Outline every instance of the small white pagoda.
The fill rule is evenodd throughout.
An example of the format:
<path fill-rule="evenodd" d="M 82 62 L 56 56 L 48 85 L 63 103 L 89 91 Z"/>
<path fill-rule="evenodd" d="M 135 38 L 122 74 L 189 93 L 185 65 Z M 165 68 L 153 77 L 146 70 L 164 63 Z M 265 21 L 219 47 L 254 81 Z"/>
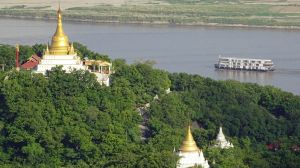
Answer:
<path fill-rule="evenodd" d="M 215 147 L 218 147 L 223 149 L 227 149 L 233 147 L 234 147 L 233 144 L 226 140 L 224 133 L 223 135 L 222 127 L 220 127 L 218 135 L 217 135 Z"/>
<path fill-rule="evenodd" d="M 186 136 L 177 154 L 180 158 L 177 164 L 177 168 L 188 168 L 196 166 L 201 166 L 204 168 L 208 168 L 210 167 L 207 160 L 204 157 L 202 150 L 198 148 L 194 139 L 192 135 L 190 126 L 189 125 Z"/>

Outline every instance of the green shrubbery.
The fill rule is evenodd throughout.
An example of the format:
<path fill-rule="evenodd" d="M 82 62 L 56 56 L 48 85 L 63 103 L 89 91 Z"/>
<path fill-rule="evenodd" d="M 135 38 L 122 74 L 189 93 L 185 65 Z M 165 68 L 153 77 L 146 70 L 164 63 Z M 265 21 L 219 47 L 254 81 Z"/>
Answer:
<path fill-rule="evenodd" d="M 113 64 L 115 72 L 111 77 L 111 87 L 100 86 L 93 74 L 83 71 L 77 71 L 67 74 L 58 66 L 47 74 L 47 78 L 40 74 L 35 74 L 28 71 L 17 72 L 9 69 L 5 72 L 0 72 L 0 167 L 167 167 L 175 167 L 177 158 L 173 152 L 174 146 L 177 150 L 184 137 L 187 124 L 192 120 L 194 138 L 213 168 L 270 167 L 283 167 L 296 168 L 300 166 L 300 153 L 293 150 L 292 146 L 300 146 L 300 97 L 270 86 L 264 87 L 253 84 L 245 84 L 234 81 L 217 81 L 199 76 L 182 73 L 169 73 L 160 70 L 154 69 L 150 63 L 140 63 L 129 65 L 123 60 L 114 60 Z M 235 147 L 231 149 L 225 150 L 210 148 L 221 124 L 226 134 Z M 146 124 L 149 128 L 149 133 L 145 141 L 141 141 L 141 133 L 138 126 L 143 120 L 136 109 L 149 102 L 151 106 L 146 113 L 147 119 Z M 8 67 L 13 67 L 14 62 L 8 61 L 14 50 L 12 46 L 0 46 L 2 58 L 7 58 Z M 80 44 L 75 45 L 81 47 L 80 52 L 98 56 Z M 279 144 L 279 149 L 269 150 L 265 145 L 273 143 Z M 40 51 L 36 45 L 32 48 L 28 46 L 28 51 Z M 167 95 L 164 91 L 170 87 L 172 92 Z M 153 99 L 154 95 L 159 95 L 159 99 Z"/>

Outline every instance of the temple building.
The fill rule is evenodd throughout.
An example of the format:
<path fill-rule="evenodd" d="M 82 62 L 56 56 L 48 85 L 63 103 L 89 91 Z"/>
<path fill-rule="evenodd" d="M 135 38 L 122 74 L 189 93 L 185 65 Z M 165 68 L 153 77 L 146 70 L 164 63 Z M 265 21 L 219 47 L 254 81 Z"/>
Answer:
<path fill-rule="evenodd" d="M 111 71 L 112 64 L 108 62 L 97 60 L 84 60 L 82 61 L 75 51 L 74 46 L 73 48 L 73 43 L 69 43 L 68 36 L 64 32 L 62 22 L 62 12 L 59 6 L 57 13 L 57 26 L 56 31 L 53 35 L 51 45 L 47 47 L 43 54 L 42 58 L 39 62 L 36 67 L 32 68 L 33 71 L 37 73 L 41 73 L 45 75 L 47 71 L 52 69 L 54 67 L 58 66 L 62 66 L 62 69 L 68 73 L 74 70 L 87 70 L 95 74 L 99 83 L 104 85 L 109 86 L 109 78 Z"/>
<path fill-rule="evenodd" d="M 108 62 L 99 60 L 91 60 L 85 59 L 83 62 L 83 64 L 88 70 L 96 75 L 97 79 L 97 80 L 100 84 L 104 84 L 104 85 L 108 86 L 110 85 L 109 80 L 109 78 L 112 72 L 112 64 Z"/>
<path fill-rule="evenodd" d="M 207 160 L 204 157 L 202 150 L 198 148 L 194 139 L 192 135 L 190 126 L 189 125 L 186 136 L 177 154 L 180 158 L 177 164 L 177 168 L 187 168 L 197 166 L 201 166 L 204 168 L 208 168 L 210 167 Z"/>
<path fill-rule="evenodd" d="M 219 132 L 217 136 L 216 141 L 215 147 L 218 147 L 223 149 L 227 149 L 233 147 L 233 144 L 226 140 L 224 133 L 223 135 L 222 127 L 220 127 L 219 130 Z"/>

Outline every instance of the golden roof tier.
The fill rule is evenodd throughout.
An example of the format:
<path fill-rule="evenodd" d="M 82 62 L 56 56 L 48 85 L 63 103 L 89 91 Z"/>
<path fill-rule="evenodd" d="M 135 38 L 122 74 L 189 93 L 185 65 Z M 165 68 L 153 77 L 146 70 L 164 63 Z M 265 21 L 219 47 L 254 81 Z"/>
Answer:
<path fill-rule="evenodd" d="M 49 54 L 52 55 L 68 55 L 70 50 L 70 46 L 68 38 L 65 34 L 63 30 L 62 19 L 62 13 L 60 7 L 59 8 L 57 12 L 57 26 L 56 31 L 52 38 L 52 42 L 49 50 Z"/>
<path fill-rule="evenodd" d="M 189 124 L 186 136 L 180 148 L 179 147 L 179 151 L 184 152 L 190 152 L 199 151 L 199 149 L 196 144 L 196 142 L 195 142 L 191 132 L 191 128 Z"/>

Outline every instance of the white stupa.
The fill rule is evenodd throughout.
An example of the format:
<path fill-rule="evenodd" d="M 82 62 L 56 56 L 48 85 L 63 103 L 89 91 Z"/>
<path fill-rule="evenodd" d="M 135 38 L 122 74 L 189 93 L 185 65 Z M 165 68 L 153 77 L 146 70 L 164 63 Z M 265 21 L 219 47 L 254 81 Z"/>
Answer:
<path fill-rule="evenodd" d="M 189 168 L 195 166 L 201 166 L 204 168 L 208 168 L 210 167 L 207 160 L 204 157 L 202 150 L 198 148 L 195 141 L 194 140 L 192 135 L 190 126 L 189 125 L 187 132 L 187 134 L 177 154 L 180 158 L 178 162 L 177 163 L 177 168 Z"/>
<path fill-rule="evenodd" d="M 53 67 L 58 66 L 62 66 L 62 69 L 66 71 L 67 73 L 71 71 L 72 70 L 87 70 L 87 67 L 83 65 L 83 63 L 80 58 L 74 50 L 74 48 L 72 44 L 70 46 L 69 40 L 65 33 L 64 32 L 62 24 L 62 16 L 60 8 L 59 8 L 57 12 L 57 26 L 55 34 L 53 35 L 51 44 L 50 49 L 47 45 L 47 48 L 40 63 L 38 65 L 35 73 L 39 73 L 46 74 L 47 70 L 51 70 Z"/>
<path fill-rule="evenodd" d="M 217 135 L 215 147 L 219 147 L 223 149 L 227 149 L 233 147 L 234 147 L 233 144 L 226 140 L 224 133 L 223 135 L 222 127 L 220 127 L 218 135 Z"/>

